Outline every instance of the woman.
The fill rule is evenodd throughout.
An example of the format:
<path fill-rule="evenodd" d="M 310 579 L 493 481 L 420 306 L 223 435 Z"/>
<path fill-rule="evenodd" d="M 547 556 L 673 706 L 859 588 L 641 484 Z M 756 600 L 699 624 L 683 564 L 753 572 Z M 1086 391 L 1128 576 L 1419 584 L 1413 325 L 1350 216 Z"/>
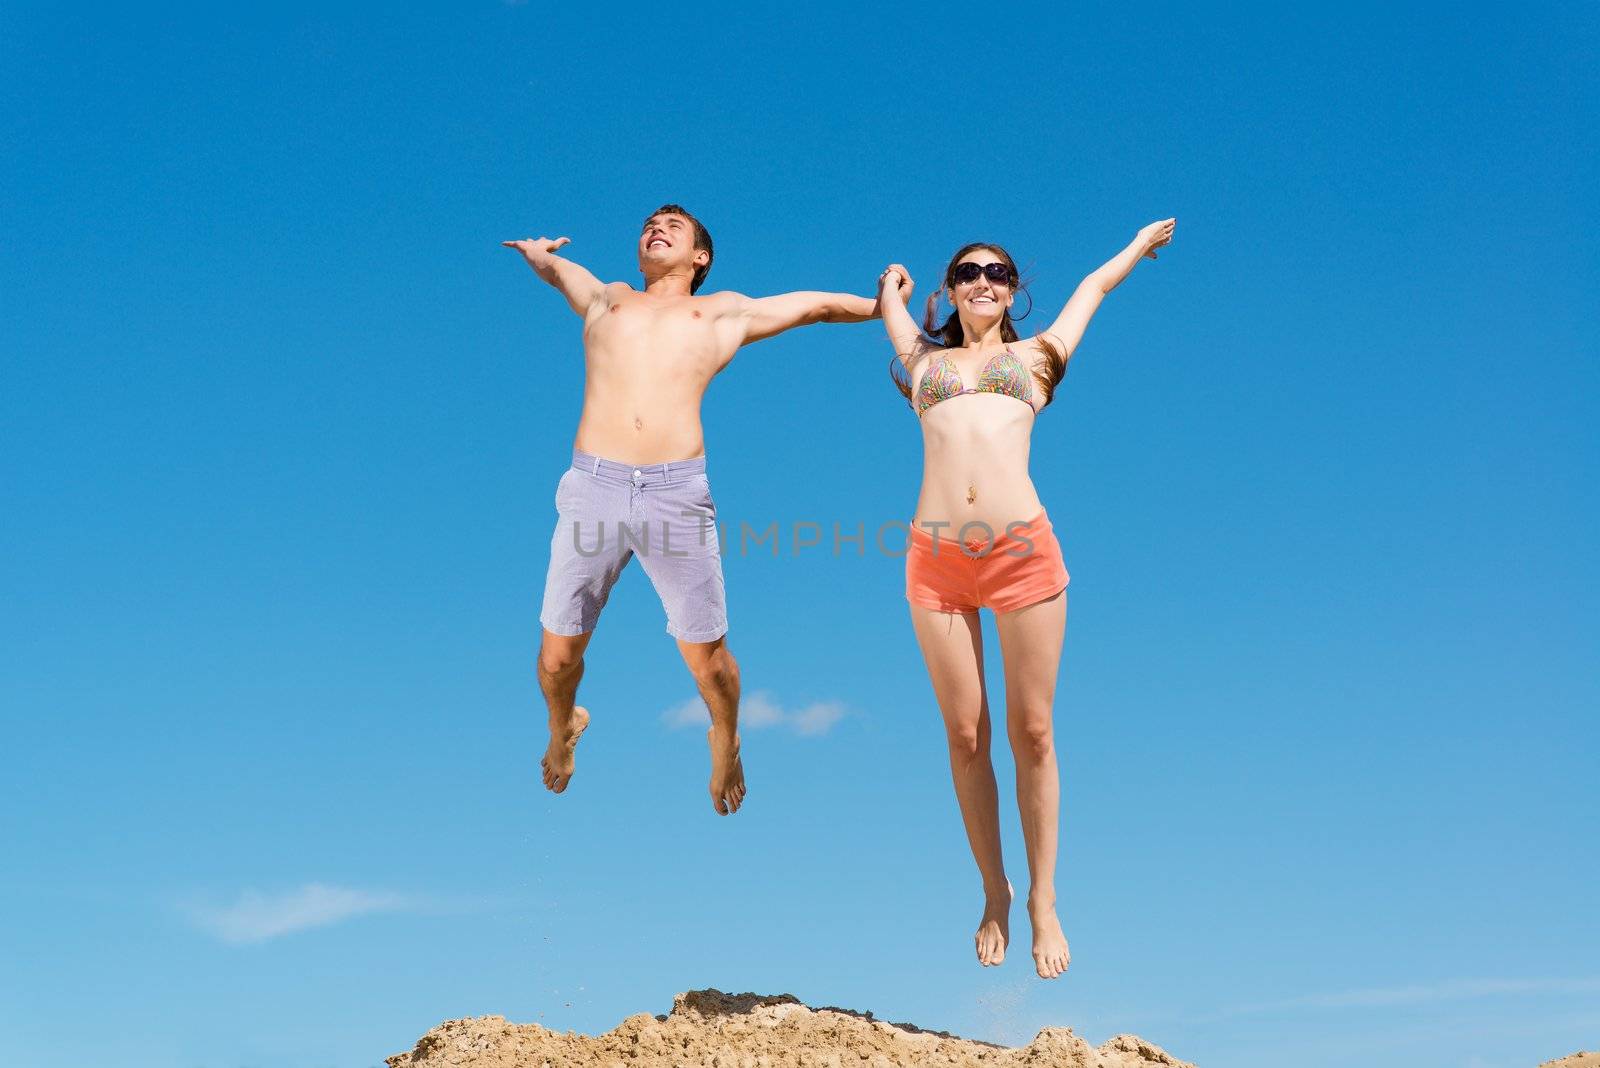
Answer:
<path fill-rule="evenodd" d="M 918 415 L 924 437 L 925 467 L 907 554 L 907 594 L 914 628 L 946 727 L 953 779 L 967 835 L 984 884 L 985 906 L 975 938 L 978 959 L 983 966 L 1000 964 L 1007 949 L 1012 892 L 1003 869 L 978 608 L 994 611 L 1005 676 L 1007 730 L 1017 766 L 1017 793 L 1031 881 L 1028 902 L 1036 970 L 1045 979 L 1064 973 L 1071 957 L 1056 911 L 1054 879 L 1058 843 L 1059 777 L 1052 736 L 1052 707 L 1065 626 L 1067 574 L 1057 542 L 1028 473 L 1029 444 L 1036 414 L 1049 400 L 1100 301 L 1142 260 L 1170 241 L 1176 220 L 1168 219 L 1143 228 L 1129 246 L 1082 281 L 1051 328 L 1028 340 L 1019 340 L 1010 312 L 1021 283 L 1013 259 L 997 245 L 979 243 L 961 248 L 946 268 L 941 290 L 929 299 L 923 334 L 906 309 L 913 283 L 905 268 L 894 263 L 880 276 L 880 308 L 896 352 L 895 381 Z M 941 294 L 954 309 L 941 326 L 935 317 Z"/>

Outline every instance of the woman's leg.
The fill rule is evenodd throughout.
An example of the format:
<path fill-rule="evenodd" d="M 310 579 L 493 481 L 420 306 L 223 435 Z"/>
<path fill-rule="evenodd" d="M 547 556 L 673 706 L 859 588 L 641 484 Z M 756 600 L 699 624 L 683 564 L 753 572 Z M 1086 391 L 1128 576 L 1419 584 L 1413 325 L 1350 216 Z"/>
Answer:
<path fill-rule="evenodd" d="M 978 615 L 941 612 L 913 605 L 910 609 L 915 633 L 924 656 L 947 733 L 953 782 L 971 848 L 981 874 L 985 896 L 985 910 L 975 937 L 977 956 L 983 966 L 1001 964 L 1008 943 L 1011 890 L 1004 873 L 998 822 L 997 788 L 990 756 L 991 724 L 984 687 L 981 632 Z"/>
<path fill-rule="evenodd" d="M 1017 795 L 1030 873 L 1028 908 L 1033 928 L 1033 954 L 1039 976 L 1053 979 L 1065 971 L 1070 961 L 1068 945 L 1056 913 L 1055 874 L 1059 834 L 1059 771 L 1053 741 L 1053 702 L 1064 636 L 1067 606 L 1065 591 L 1049 599 L 996 617 L 1004 664 L 1007 728 L 1017 770 Z"/>

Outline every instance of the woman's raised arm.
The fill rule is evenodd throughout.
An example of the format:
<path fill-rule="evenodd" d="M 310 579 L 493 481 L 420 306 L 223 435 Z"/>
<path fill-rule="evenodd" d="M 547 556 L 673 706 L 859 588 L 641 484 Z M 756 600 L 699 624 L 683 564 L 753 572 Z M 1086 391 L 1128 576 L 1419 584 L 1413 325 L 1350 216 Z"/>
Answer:
<path fill-rule="evenodd" d="M 1143 257 L 1156 258 L 1155 250 L 1171 242 L 1176 219 L 1167 219 L 1152 223 L 1141 229 L 1130 244 L 1109 261 L 1088 275 L 1079 285 L 1054 323 L 1045 331 L 1062 345 L 1066 357 L 1070 357 L 1105 295 L 1122 282 Z"/>
<path fill-rule="evenodd" d="M 908 271 L 901 264 L 892 264 L 880 275 L 878 294 L 879 311 L 890 339 L 902 361 L 908 364 L 922 346 L 922 333 L 907 309 L 914 285 Z"/>

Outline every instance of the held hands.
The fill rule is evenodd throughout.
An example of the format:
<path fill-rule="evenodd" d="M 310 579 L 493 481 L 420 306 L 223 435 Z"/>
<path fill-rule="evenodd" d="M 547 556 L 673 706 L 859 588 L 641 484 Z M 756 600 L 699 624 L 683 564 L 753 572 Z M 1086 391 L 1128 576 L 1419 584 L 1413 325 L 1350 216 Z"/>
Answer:
<path fill-rule="evenodd" d="M 899 264 L 890 264 L 880 276 L 879 283 L 879 294 L 880 302 L 888 295 L 896 296 L 903 304 L 908 304 L 914 288 L 914 283 L 906 268 Z"/>
<path fill-rule="evenodd" d="M 1135 239 L 1143 247 L 1142 256 L 1157 260 L 1155 249 L 1171 243 L 1175 224 L 1175 217 L 1152 223 L 1141 229 Z"/>
<path fill-rule="evenodd" d="M 531 265 L 538 260 L 553 253 L 570 242 L 570 237 L 561 237 L 553 240 L 545 237 L 541 237 L 537 239 L 527 238 L 520 240 L 502 242 L 503 246 L 517 249 Z"/>

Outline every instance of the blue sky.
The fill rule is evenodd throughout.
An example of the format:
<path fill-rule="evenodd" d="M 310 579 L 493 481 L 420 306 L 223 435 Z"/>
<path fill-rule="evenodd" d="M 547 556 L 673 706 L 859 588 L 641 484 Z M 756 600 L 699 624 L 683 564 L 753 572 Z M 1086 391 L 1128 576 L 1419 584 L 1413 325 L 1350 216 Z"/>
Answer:
<path fill-rule="evenodd" d="M 0 12 L 0 428 L 0 706 L 9 756 L 0 826 L 0 1021 L 17 1064 L 372 1066 L 444 1018 L 490 1013 L 595 1033 L 694 986 L 787 993 L 1002 1042 L 1068 1024 L 1095 1041 L 1131 1030 L 1202 1066 L 1431 1064 L 1513 1068 L 1595 1045 L 1600 1031 L 1600 836 L 1593 789 L 1597 696 L 1595 221 L 1598 20 L 1592 7 L 1297 11 L 807 7 L 803 18 L 714 5 L 664 12 L 482 3 L 449 10 L 116 11 L 13 5 Z M 942 733 L 905 615 L 899 560 L 810 550 L 727 559 L 733 649 L 764 712 L 745 734 L 752 800 L 734 820 L 710 813 L 703 739 L 672 724 L 692 694 L 643 573 L 625 576 L 593 645 L 583 697 L 595 715 L 572 790 L 554 799 L 537 782 L 543 723 L 531 666 L 553 504 L 582 395 L 578 320 L 498 241 L 547 232 L 603 278 L 633 280 L 636 226 L 668 198 L 691 206 L 718 241 L 711 288 L 868 290 L 891 259 L 927 283 L 962 242 L 999 240 L 1031 269 L 1042 318 L 1149 220 L 1178 217 L 1175 245 L 1108 298 L 1035 434 L 1033 472 L 1074 574 L 1057 728 L 1066 786 L 1061 902 L 1075 963 L 1058 984 L 1031 978 L 1021 909 L 1008 965 L 980 971 L 969 948 L 980 895 L 948 782 Z M 725 522 L 878 524 L 910 513 L 921 460 L 916 423 L 890 384 L 880 327 L 815 326 L 750 348 L 712 385 L 705 411 L 711 475 Z"/>

